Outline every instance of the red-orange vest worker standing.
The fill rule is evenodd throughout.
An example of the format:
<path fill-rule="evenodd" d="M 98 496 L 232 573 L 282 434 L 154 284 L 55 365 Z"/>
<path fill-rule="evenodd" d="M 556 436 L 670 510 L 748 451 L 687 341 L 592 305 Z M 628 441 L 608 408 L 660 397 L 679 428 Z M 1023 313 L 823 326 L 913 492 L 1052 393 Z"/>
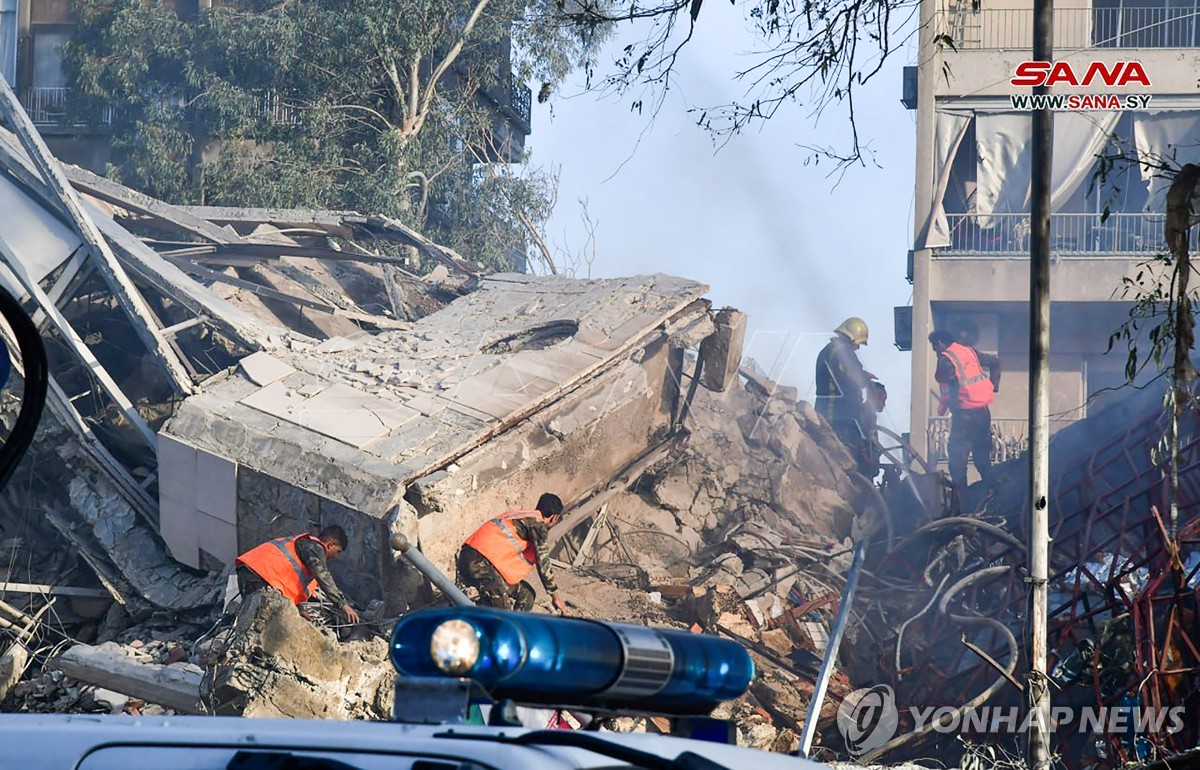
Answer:
<path fill-rule="evenodd" d="M 509 585 L 516 585 L 534 569 L 536 557 L 534 544 L 520 537 L 514 525 L 516 521 L 535 517 L 541 520 L 542 514 L 536 510 L 510 512 L 489 520 L 472 534 L 465 542 L 488 560 Z"/>
<path fill-rule="evenodd" d="M 972 348 L 953 342 L 940 355 L 947 357 L 953 366 L 958 386 L 958 410 L 978 409 L 989 405 L 995 398 L 993 384 L 981 366 L 978 355 Z M 942 401 L 949 407 L 949 389 L 947 384 L 942 383 Z"/>
<path fill-rule="evenodd" d="M 277 589 L 287 598 L 297 605 L 309 599 L 316 586 L 316 580 L 298 556 L 295 545 L 299 539 L 306 538 L 321 541 L 308 533 L 295 536 L 279 538 L 264 543 L 239 556 L 236 560 L 236 564 L 243 565 L 253 571 L 269 585 Z"/>

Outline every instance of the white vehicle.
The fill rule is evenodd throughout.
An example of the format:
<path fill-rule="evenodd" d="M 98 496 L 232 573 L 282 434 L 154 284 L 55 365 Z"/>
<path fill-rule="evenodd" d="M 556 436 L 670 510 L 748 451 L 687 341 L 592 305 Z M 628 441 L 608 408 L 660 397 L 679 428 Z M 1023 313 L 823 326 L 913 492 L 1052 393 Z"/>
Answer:
<path fill-rule="evenodd" d="M 390 655 L 398 672 L 393 723 L 245 719 L 236 717 L 138 717 L 62 715 L 0 715 L 0 738 L 6 767 L 90 770 L 394 770 L 557 770 L 569 768 L 647 768 L 651 770 L 791 770 L 822 767 L 806 760 L 729 745 L 733 726 L 704 716 L 717 704 L 745 693 L 755 669 L 745 649 L 724 639 L 675 631 L 476 608 L 455 608 L 415 612 L 401 619 L 393 630 Z M 670 716 L 683 737 L 580 730 L 529 730 L 516 721 L 517 703 L 545 708 L 574 707 L 594 713 L 656 713 Z M 473 724 L 487 710 L 489 725 Z"/>

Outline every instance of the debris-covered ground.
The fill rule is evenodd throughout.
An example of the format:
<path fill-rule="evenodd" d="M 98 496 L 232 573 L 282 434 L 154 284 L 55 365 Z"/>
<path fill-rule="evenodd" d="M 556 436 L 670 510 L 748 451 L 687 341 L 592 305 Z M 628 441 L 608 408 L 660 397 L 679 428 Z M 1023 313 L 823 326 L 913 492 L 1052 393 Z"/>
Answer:
<path fill-rule="evenodd" d="M 848 558 L 855 500 L 869 491 L 842 446 L 810 408 L 784 388 L 769 395 L 751 381 L 741 381 L 722 395 L 701 390 L 692 405 L 689 431 L 673 440 L 667 455 L 606 504 L 603 515 L 578 524 L 557 546 L 560 589 L 577 616 L 696 629 L 733 638 L 747 645 L 761 671 L 749 695 L 718 712 L 736 721 L 741 743 L 775 751 L 794 751 Z M 383 718 L 390 712 L 391 675 L 386 643 L 378 636 L 349 642 L 339 641 L 334 630 L 318 628 L 272 591 L 256 595 L 236 617 L 212 618 L 209 626 L 153 619 L 109 635 L 133 661 L 205 672 L 197 689 L 198 711 L 266 716 L 309 716 L 350 719 Z M 115 699 L 105 691 L 64 676 L 52 663 L 15 687 L 5 705 L 13 710 L 157 712 L 162 707 L 139 698 Z M 848 685 L 840 675 L 831 687 L 833 709 Z M 646 723 L 629 722 L 627 729 L 645 729 Z M 104 681 L 105 673 L 97 669 L 90 679 Z"/>

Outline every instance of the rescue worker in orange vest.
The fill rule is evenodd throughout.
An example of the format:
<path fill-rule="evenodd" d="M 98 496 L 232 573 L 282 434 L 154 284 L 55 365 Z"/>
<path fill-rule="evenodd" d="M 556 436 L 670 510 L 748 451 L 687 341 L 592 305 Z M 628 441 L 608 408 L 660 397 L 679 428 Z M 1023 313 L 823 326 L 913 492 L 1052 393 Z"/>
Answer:
<path fill-rule="evenodd" d="M 324 528 L 318 537 L 306 533 L 295 536 L 278 538 L 262 544 L 239 556 L 235 561 L 241 593 L 246 596 L 268 585 L 274 588 L 297 605 L 309 599 L 315 587 L 319 587 L 329 601 L 337 606 L 350 623 L 359 623 L 359 615 L 338 587 L 328 569 L 327 562 L 346 550 L 347 536 L 343 528 L 337 525 L 331 525 Z"/>
<path fill-rule="evenodd" d="M 952 333 L 938 329 L 929 335 L 929 340 L 938 357 L 935 379 L 940 385 L 939 415 L 943 416 L 949 411 L 952 416 L 948 450 L 949 471 L 956 492 L 961 493 L 967 486 L 967 463 L 969 454 L 982 480 L 986 481 L 990 475 L 992 450 L 990 404 L 998 391 L 1001 373 L 999 358 L 958 342 Z"/>
<path fill-rule="evenodd" d="M 566 604 L 558 595 L 549 558 L 547 539 L 549 528 L 559 520 L 563 509 L 562 500 L 556 495 L 546 492 L 539 499 L 535 510 L 510 512 L 491 519 L 476 530 L 466 541 L 458 554 L 457 567 L 459 583 L 479 589 L 480 605 L 522 611 L 532 610 L 536 594 L 533 586 L 524 579 L 536 568 L 546 591 L 550 593 L 553 604 L 560 613 L 567 614 Z"/>

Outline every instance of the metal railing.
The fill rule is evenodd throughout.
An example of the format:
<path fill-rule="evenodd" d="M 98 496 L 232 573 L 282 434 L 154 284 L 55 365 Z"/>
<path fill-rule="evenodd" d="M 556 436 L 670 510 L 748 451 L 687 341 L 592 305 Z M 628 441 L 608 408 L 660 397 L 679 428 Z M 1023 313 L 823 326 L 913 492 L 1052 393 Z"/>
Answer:
<path fill-rule="evenodd" d="M 510 107 L 522 123 L 527 134 L 530 130 L 531 124 L 531 116 L 532 96 L 531 89 L 522 81 L 518 78 L 515 71 L 510 71 Z"/>
<path fill-rule="evenodd" d="M 1153 7 L 1149 8 L 1060 8 L 1054 10 L 1054 50 L 1093 48 L 1190 48 L 1200 45 L 1200 11 L 1190 7 Z M 960 6 L 940 13 L 937 28 L 952 41 L 953 48 L 960 50 L 1032 49 L 1033 8 L 973 10 L 969 7 Z"/>
<path fill-rule="evenodd" d="M 1015 418 L 992 418 L 992 463 L 1000 463 L 1017 458 L 1029 448 L 1028 420 Z M 939 462 L 944 463 L 948 461 L 948 446 L 951 424 L 951 416 L 939 417 L 929 417 L 927 432 L 928 448 L 927 452 L 928 462 Z M 1076 421 L 1072 419 L 1052 419 L 1050 423 L 1051 434 Z"/>
<path fill-rule="evenodd" d="M 71 90 L 64 87 L 32 87 L 25 90 L 23 105 L 35 125 L 46 126 L 61 124 L 66 114 L 66 106 Z M 110 106 L 101 109 L 94 120 L 82 123 L 76 123 L 76 125 L 110 125 L 113 121 L 114 109 Z"/>
<path fill-rule="evenodd" d="M 1159 214 L 1123 213 L 1110 214 L 1106 217 L 1091 213 L 1060 213 L 1051 216 L 1050 230 L 1051 252 L 1060 257 L 1143 256 L 1165 253 L 1164 216 Z M 1029 256 L 1030 221 L 1028 214 L 947 214 L 950 236 L 950 245 L 937 250 L 939 256 Z M 1190 233 L 1190 250 L 1200 249 L 1200 233 L 1194 228 Z"/>
<path fill-rule="evenodd" d="M 271 122 L 280 125 L 296 125 L 299 121 L 299 111 L 295 106 L 288 104 L 278 92 L 272 90 L 257 94 L 255 97 L 259 114 Z"/>

